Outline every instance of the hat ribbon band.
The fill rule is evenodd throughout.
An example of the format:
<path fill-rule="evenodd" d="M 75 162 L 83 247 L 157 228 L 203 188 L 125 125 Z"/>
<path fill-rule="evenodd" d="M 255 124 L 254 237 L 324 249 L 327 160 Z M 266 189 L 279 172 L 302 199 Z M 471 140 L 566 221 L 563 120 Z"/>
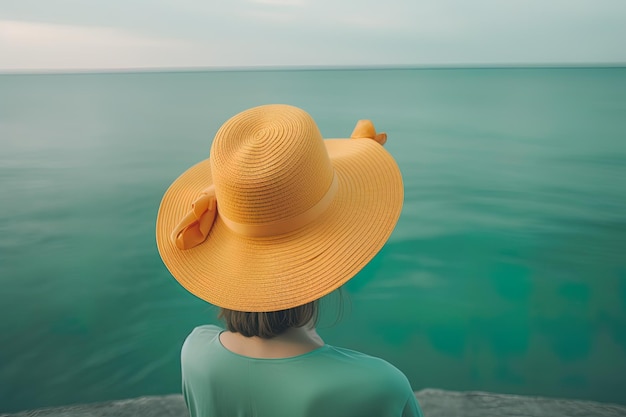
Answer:
<path fill-rule="evenodd" d="M 176 226 L 170 236 L 171 241 L 181 250 L 189 249 L 199 245 L 205 241 L 215 221 L 217 213 L 217 203 L 214 184 L 201 193 L 200 197 L 192 203 L 192 208 Z M 296 230 L 308 224 L 320 216 L 331 204 L 338 188 L 338 181 L 336 173 L 327 192 L 314 206 L 302 213 L 291 218 L 260 224 L 248 224 L 235 222 L 220 213 L 221 219 L 229 229 L 236 233 L 249 237 L 265 237 L 283 234 Z"/>
<path fill-rule="evenodd" d="M 239 223 L 232 220 L 220 213 L 220 217 L 227 227 L 236 233 L 249 237 L 266 237 L 279 235 L 291 232 L 305 226 L 315 220 L 328 209 L 338 189 L 338 181 L 336 173 L 329 188 L 326 193 L 314 206 L 302 213 L 287 219 L 279 220 L 267 223 L 257 224 L 249 224 Z"/>

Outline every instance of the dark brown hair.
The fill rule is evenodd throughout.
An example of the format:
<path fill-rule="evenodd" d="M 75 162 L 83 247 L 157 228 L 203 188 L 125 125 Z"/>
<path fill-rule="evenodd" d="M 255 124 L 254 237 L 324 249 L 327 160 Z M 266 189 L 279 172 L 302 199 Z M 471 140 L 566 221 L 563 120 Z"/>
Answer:
<path fill-rule="evenodd" d="M 302 327 L 310 322 L 315 323 L 318 318 L 318 300 L 299 306 L 293 308 L 271 312 L 245 312 L 221 308 L 220 312 L 218 317 L 224 321 L 229 331 L 239 333 L 247 337 L 257 336 L 264 339 L 268 339 L 280 335 L 288 329 L 294 327 Z"/>

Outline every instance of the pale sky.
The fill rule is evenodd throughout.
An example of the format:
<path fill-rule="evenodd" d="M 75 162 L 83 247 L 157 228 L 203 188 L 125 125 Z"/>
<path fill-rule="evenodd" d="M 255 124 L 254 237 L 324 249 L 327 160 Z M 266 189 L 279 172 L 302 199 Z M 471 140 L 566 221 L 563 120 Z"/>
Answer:
<path fill-rule="evenodd" d="M 473 65 L 586 64 L 626 64 L 626 0 L 288 0 L 0 0 L 0 71 L 264 66 Z"/>

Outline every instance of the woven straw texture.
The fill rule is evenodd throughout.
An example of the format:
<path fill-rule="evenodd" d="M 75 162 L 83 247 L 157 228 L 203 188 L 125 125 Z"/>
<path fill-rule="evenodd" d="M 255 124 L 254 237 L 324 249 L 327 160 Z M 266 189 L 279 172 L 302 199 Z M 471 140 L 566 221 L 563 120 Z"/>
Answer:
<path fill-rule="evenodd" d="M 294 307 L 320 298 L 341 286 L 361 270 L 383 246 L 394 229 L 402 208 L 403 190 L 401 174 L 393 158 L 381 145 L 372 140 L 338 139 L 323 140 L 314 122 L 306 112 L 291 106 L 271 105 L 254 108 L 236 115 L 224 124 L 215 137 L 209 158 L 188 169 L 167 190 L 162 200 L 157 219 L 157 245 L 163 261 L 180 284 L 193 294 L 214 305 L 240 311 L 274 311 Z M 184 217 L 199 194 L 211 184 L 215 185 L 218 214 L 205 242 L 191 249 L 181 250 L 171 241 L 170 234 L 180 219 Z M 330 206 L 313 221 L 291 232 L 265 237 L 248 237 L 230 230 L 220 216 L 245 224 L 265 224 L 295 217 L 315 205 L 327 192 L 335 176 L 338 186 Z"/>

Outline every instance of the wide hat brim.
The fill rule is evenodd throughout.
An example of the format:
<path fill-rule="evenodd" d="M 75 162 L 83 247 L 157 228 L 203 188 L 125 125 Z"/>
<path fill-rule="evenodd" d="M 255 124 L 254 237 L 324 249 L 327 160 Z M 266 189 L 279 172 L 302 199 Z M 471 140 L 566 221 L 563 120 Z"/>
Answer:
<path fill-rule="evenodd" d="M 338 183 L 338 189 L 328 209 L 314 221 L 292 232 L 270 237 L 247 237 L 236 233 L 227 227 L 218 214 L 206 241 L 192 249 L 180 250 L 170 239 L 171 232 L 190 209 L 192 203 L 212 182 L 210 159 L 206 159 L 190 168 L 174 181 L 164 195 L 157 215 L 156 232 L 158 250 L 169 271 L 182 286 L 196 296 L 214 305 L 237 311 L 266 312 L 292 308 L 318 299 L 338 288 L 352 278 L 378 253 L 390 236 L 399 218 L 403 202 L 403 187 L 401 173 L 392 156 L 378 143 L 370 139 L 328 139 L 324 142 L 333 166 Z"/>

